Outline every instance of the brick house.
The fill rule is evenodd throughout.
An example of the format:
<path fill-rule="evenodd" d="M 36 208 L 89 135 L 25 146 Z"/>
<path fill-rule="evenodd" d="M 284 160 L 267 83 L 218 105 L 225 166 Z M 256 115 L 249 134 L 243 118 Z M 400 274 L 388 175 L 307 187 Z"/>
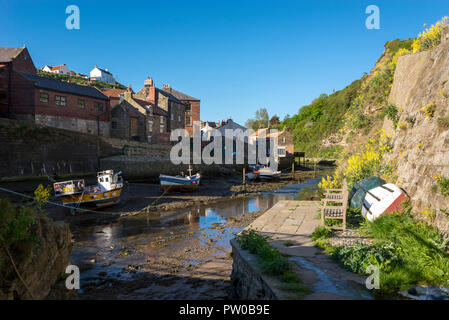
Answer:
<path fill-rule="evenodd" d="M 15 119 L 32 121 L 47 126 L 97 135 L 109 136 L 109 98 L 95 88 L 41 77 L 37 76 L 34 64 L 26 48 L 10 48 L 0 47 L 0 115 Z"/>
<path fill-rule="evenodd" d="M 166 128 L 168 133 L 176 129 L 185 128 L 185 123 L 186 105 L 181 101 L 169 93 L 165 91 L 155 87 L 153 80 L 149 77 L 144 83 L 144 88 L 135 94 L 135 98 L 148 102 L 153 106 L 156 106 L 163 110 L 168 116 L 167 126 Z"/>
<path fill-rule="evenodd" d="M 0 47 L 0 117 L 5 117 L 19 119 L 30 119 L 30 108 L 33 107 L 34 101 L 33 97 L 27 93 L 29 89 L 33 90 L 33 86 L 21 76 L 20 72 L 36 75 L 36 69 L 27 48 L 25 47 Z"/>
<path fill-rule="evenodd" d="M 185 129 L 189 132 L 190 136 L 193 136 L 193 123 L 196 121 L 200 121 L 200 99 L 195 98 L 174 89 L 169 85 L 163 85 L 162 90 L 167 92 L 186 105 L 185 110 Z"/>

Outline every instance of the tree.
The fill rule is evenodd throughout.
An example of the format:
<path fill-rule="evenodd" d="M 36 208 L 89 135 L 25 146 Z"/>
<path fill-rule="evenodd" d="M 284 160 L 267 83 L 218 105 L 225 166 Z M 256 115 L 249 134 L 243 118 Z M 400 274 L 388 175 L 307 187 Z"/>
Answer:
<path fill-rule="evenodd" d="M 266 108 L 262 108 L 258 110 L 257 110 L 255 114 L 255 119 L 248 119 L 245 125 L 248 128 L 250 128 L 255 131 L 259 129 L 260 128 L 267 128 L 269 124 L 269 115 Z"/>
<path fill-rule="evenodd" d="M 270 120 L 270 126 L 275 126 L 280 124 L 280 118 L 276 115 L 274 115 Z"/>

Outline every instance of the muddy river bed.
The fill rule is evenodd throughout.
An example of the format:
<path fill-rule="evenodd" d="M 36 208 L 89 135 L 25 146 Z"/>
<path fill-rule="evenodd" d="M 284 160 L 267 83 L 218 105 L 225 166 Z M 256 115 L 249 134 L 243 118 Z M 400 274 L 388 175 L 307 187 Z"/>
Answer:
<path fill-rule="evenodd" d="M 86 226 L 85 223 L 72 226 L 73 242 L 72 263 L 80 267 L 81 277 L 81 288 L 79 292 L 79 299 L 228 299 L 230 291 L 230 277 L 232 270 L 232 260 L 229 241 L 239 232 L 265 211 L 281 200 L 296 199 L 301 190 L 314 188 L 320 180 L 319 176 L 299 183 L 284 184 L 278 189 L 250 194 L 245 197 L 226 198 L 209 204 L 198 204 L 185 209 L 154 211 L 144 214 L 124 216 L 115 221 L 103 225 Z"/>

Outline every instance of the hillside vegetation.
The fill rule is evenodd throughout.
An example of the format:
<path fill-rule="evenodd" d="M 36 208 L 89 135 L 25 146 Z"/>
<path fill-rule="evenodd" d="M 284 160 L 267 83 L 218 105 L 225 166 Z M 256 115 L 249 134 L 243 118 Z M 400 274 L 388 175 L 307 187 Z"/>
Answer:
<path fill-rule="evenodd" d="M 295 150 L 304 151 L 309 156 L 329 158 L 339 158 L 342 150 L 349 144 L 355 141 L 357 137 L 362 137 L 360 142 L 367 142 L 362 138 L 368 136 L 375 128 L 379 128 L 384 117 L 390 113 L 386 112 L 390 107 L 387 102 L 398 56 L 412 50 L 413 40 L 402 40 L 389 41 L 385 45 L 385 51 L 379 59 L 371 73 L 365 75 L 360 79 L 353 82 L 345 88 L 330 95 L 323 94 L 308 105 L 301 108 L 297 114 L 281 122 L 281 127 L 286 127 L 293 133 L 295 141 Z"/>
<path fill-rule="evenodd" d="M 59 74 L 37 70 L 37 75 L 42 77 L 73 83 L 83 85 L 89 85 L 89 79 L 78 76 Z M 94 80 L 92 82 L 92 86 L 97 88 L 101 90 L 112 89 L 126 89 L 126 87 L 120 83 L 112 84 L 106 82 Z"/>

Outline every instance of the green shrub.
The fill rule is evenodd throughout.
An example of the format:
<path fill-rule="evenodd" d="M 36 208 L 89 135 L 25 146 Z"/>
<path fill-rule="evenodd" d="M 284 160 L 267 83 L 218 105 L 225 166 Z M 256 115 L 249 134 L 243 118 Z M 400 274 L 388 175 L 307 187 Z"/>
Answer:
<path fill-rule="evenodd" d="M 332 230 L 323 226 L 318 226 L 314 231 L 311 236 L 312 240 L 316 241 L 317 240 L 321 239 L 325 239 L 329 238 L 332 234 Z"/>
<path fill-rule="evenodd" d="M 380 274 L 380 294 L 394 294 L 401 290 L 406 290 L 414 285 L 449 285 L 449 256 L 446 250 L 448 241 L 433 227 L 422 221 L 416 221 L 410 213 L 395 213 L 381 216 L 373 222 L 365 222 L 360 229 L 364 234 L 372 238 L 374 242 L 373 246 L 357 245 L 352 248 L 334 248 L 333 256 L 341 262 L 348 269 L 358 273 L 365 274 L 367 266 L 371 264 L 379 266 Z"/>
<path fill-rule="evenodd" d="M 384 111 L 385 116 L 394 123 L 393 124 L 393 125 L 395 129 L 396 129 L 399 119 L 399 112 L 396 106 L 392 105 L 393 104 L 388 104 Z"/>
<path fill-rule="evenodd" d="M 265 237 L 253 230 L 245 230 L 237 237 L 237 241 L 243 250 L 247 250 L 253 254 L 257 255 L 260 264 L 263 272 L 271 275 L 275 275 L 279 277 L 279 279 L 287 284 L 281 287 L 282 289 L 298 293 L 299 299 L 312 291 L 303 285 L 301 281 L 292 271 L 292 266 L 286 257 L 277 249 L 271 246 L 268 241 L 268 237 Z"/>

